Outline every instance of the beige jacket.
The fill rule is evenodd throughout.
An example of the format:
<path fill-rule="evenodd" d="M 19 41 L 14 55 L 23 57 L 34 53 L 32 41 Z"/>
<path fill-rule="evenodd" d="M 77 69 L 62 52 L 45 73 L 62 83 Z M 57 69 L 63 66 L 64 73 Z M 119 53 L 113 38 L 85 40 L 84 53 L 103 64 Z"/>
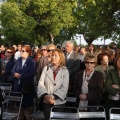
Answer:
<path fill-rule="evenodd" d="M 61 67 L 56 76 L 55 80 L 54 81 L 53 72 L 52 70 L 49 66 L 47 69 L 47 66 L 45 66 L 41 75 L 38 85 L 38 92 L 37 90 L 38 97 L 40 97 L 44 94 L 47 93 L 51 95 L 55 94 L 56 95 L 60 98 L 56 99 L 54 105 L 64 104 L 66 101 L 66 95 L 68 91 L 69 81 L 69 73 L 66 67 Z"/>

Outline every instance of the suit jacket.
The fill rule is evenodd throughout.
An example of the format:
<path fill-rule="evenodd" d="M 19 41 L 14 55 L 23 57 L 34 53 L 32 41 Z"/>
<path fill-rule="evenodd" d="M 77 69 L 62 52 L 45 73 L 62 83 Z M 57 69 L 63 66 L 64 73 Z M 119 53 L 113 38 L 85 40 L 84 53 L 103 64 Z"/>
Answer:
<path fill-rule="evenodd" d="M 26 82 L 28 82 L 34 85 L 34 81 L 35 69 L 35 63 L 33 59 L 31 58 L 27 58 L 27 59 L 24 64 L 22 68 L 22 58 L 21 57 L 19 58 L 18 59 L 15 64 L 12 70 L 13 75 L 15 73 L 19 73 L 21 75 L 20 79 L 14 78 L 14 83 L 13 90 L 19 92 L 23 91 L 22 90 L 23 84 Z"/>
<path fill-rule="evenodd" d="M 77 53 L 73 51 L 70 55 L 69 59 L 67 61 L 67 53 L 65 53 L 66 61 L 66 65 L 68 69 L 70 76 L 70 82 L 73 81 L 74 81 L 76 73 L 79 71 L 80 65 L 79 58 L 79 54 L 77 54 Z"/>
<path fill-rule="evenodd" d="M 61 67 L 56 76 L 55 81 L 54 79 L 53 72 L 51 68 L 49 66 L 49 68 L 46 66 L 45 66 L 41 75 L 38 85 L 38 92 L 37 90 L 38 97 L 40 97 L 44 94 L 46 93 L 49 94 L 53 95 L 54 93 L 57 97 L 58 95 L 58 99 L 56 99 L 54 104 L 56 105 L 60 104 L 64 104 L 66 101 L 66 95 L 68 90 L 69 80 L 69 73 L 66 67 Z"/>
<path fill-rule="evenodd" d="M 1 77 L 2 69 L 2 62 L 0 58 L 0 75 Z"/>
<path fill-rule="evenodd" d="M 13 67 L 15 63 L 15 61 L 14 57 L 11 57 L 5 67 L 5 68 L 1 68 L 5 70 L 5 74 L 2 74 L 0 78 L 0 81 L 5 82 L 9 82 L 7 80 L 11 73 Z M 2 67 L 4 66 L 4 59 L 1 59 L 2 63 Z"/>
<path fill-rule="evenodd" d="M 44 67 L 48 64 L 49 64 L 48 57 L 41 57 L 39 60 L 38 66 L 37 67 L 36 74 L 37 80 L 39 80 Z"/>
<path fill-rule="evenodd" d="M 104 83 L 106 80 L 106 75 L 104 71 L 101 66 L 102 65 L 99 65 L 95 67 L 95 70 L 101 72 L 102 73 L 104 78 Z M 108 75 L 108 71 L 111 69 L 115 69 L 114 68 L 113 66 L 107 66 L 107 73 Z"/>
<path fill-rule="evenodd" d="M 88 105 L 92 105 L 90 106 L 94 105 L 97 105 L 99 100 L 101 99 L 103 88 L 103 80 L 104 82 L 103 76 L 101 72 L 95 71 L 92 76 L 89 82 L 88 87 L 88 93 L 85 95 L 87 95 Z M 77 98 L 76 105 L 78 106 L 79 104 L 79 100 L 80 102 L 79 96 L 81 93 L 81 89 L 83 81 L 83 72 L 85 71 L 80 71 L 78 76 L 76 80 L 75 86 L 74 87 L 74 91 Z"/>

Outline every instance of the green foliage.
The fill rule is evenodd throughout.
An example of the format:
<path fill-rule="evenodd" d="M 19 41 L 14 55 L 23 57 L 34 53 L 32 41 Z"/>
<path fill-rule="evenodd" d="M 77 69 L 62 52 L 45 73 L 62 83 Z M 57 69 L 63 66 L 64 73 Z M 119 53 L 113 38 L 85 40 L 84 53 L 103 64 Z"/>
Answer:
<path fill-rule="evenodd" d="M 82 0 L 80 0 L 78 3 L 78 7 L 75 12 L 74 10 L 73 12 L 74 16 L 75 16 L 77 21 L 76 24 L 77 27 L 74 27 L 78 33 L 83 34 L 85 39 L 88 44 L 92 43 L 95 39 L 99 37 L 104 36 L 105 40 L 107 38 L 113 38 L 111 39 L 115 40 L 117 39 L 120 32 L 120 25 L 119 27 L 120 22 L 119 18 L 120 2 L 117 0 L 86 0 L 86 2 L 85 2 Z"/>
<path fill-rule="evenodd" d="M 66 27 L 70 28 L 71 27 L 73 26 L 74 22 L 74 18 L 71 13 L 72 13 L 73 5 L 71 2 L 64 0 L 53 1 L 49 0 L 9 0 L 3 4 L 1 10 L 2 15 L 1 16 L 2 25 L 5 29 L 5 36 L 9 39 L 13 38 L 13 36 L 17 38 L 23 38 L 27 40 L 31 38 L 34 38 L 39 41 L 38 35 L 40 35 L 41 41 L 43 39 L 48 41 L 51 40 L 49 33 L 50 33 L 54 36 L 59 35 L 61 28 Z M 6 17 L 3 16 L 5 15 Z"/>
<path fill-rule="evenodd" d="M 2 4 L 1 9 L 0 18 L 1 24 L 3 28 L 2 32 L 6 37 L 6 39 L 12 41 L 12 42 L 25 41 L 31 42 L 37 44 L 41 45 L 51 41 L 52 40 L 54 40 L 54 43 L 59 43 L 64 41 L 65 40 L 70 40 L 75 34 L 80 33 L 78 34 L 83 34 L 85 39 L 88 44 L 92 43 L 95 39 L 102 36 L 104 39 L 111 38 L 115 40 L 119 39 L 120 27 L 120 19 L 119 21 L 120 15 L 120 0 L 7 0 L 8 1 Z M 2 1 L 6 1 L 6 0 L 2 0 Z"/>
<path fill-rule="evenodd" d="M 36 23 L 32 17 L 28 16 L 18 8 L 20 7 L 15 3 L 5 2 L 1 7 L 1 12 L 0 16 L 1 20 L 1 23 L 4 29 L 3 30 L 6 37 L 7 38 L 12 42 L 16 42 L 26 40 L 30 41 L 33 36 L 32 37 L 33 31 L 34 26 L 35 28 Z"/>

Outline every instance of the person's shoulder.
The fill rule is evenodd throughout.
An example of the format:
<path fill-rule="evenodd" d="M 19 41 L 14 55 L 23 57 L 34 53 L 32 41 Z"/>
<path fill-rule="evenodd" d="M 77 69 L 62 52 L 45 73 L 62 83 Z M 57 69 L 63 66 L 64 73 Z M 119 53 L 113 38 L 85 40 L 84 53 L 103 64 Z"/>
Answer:
<path fill-rule="evenodd" d="M 118 71 L 115 69 L 110 69 L 109 72 L 112 73 L 116 73 Z"/>
<path fill-rule="evenodd" d="M 102 75 L 104 74 L 99 71 L 95 70 L 95 74 Z"/>
<path fill-rule="evenodd" d="M 62 69 L 67 69 L 67 67 L 66 66 L 62 66 Z"/>
<path fill-rule="evenodd" d="M 110 65 L 109 68 L 110 69 L 115 69 L 114 66 Z"/>

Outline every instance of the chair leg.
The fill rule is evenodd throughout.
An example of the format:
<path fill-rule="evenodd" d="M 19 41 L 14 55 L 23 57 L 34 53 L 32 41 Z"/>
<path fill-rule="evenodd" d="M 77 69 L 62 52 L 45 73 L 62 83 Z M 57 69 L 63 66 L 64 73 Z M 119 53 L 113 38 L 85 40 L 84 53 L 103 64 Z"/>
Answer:
<path fill-rule="evenodd" d="M 24 111 L 25 113 L 25 108 L 21 107 L 20 114 L 19 115 L 19 119 L 17 120 L 24 120 L 24 115 L 25 117 Z"/>

